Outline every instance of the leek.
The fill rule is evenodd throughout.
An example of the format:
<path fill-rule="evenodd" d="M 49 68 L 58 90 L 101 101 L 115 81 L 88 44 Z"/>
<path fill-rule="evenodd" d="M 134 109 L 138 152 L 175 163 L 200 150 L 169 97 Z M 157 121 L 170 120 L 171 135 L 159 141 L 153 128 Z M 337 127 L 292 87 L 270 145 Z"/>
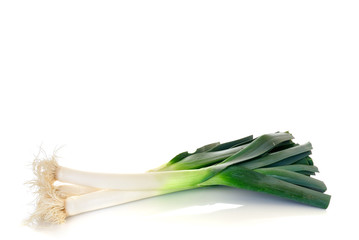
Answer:
<path fill-rule="evenodd" d="M 34 161 L 34 172 L 37 178 L 31 184 L 36 187 L 39 196 L 35 213 L 31 217 L 30 222 L 45 222 L 60 223 L 64 222 L 66 217 L 93 210 L 172 192 L 215 185 L 222 185 L 267 193 L 324 209 L 328 207 L 331 196 L 324 193 L 327 189 L 324 183 L 311 177 L 318 171 L 310 157 L 312 147 L 310 143 L 300 145 L 293 142 L 293 136 L 287 132 L 277 132 L 270 134 L 266 134 L 254 139 L 250 136 L 226 143 L 212 143 L 199 148 L 193 153 L 183 152 L 177 155 L 165 164 L 146 173 L 138 174 L 114 174 L 85 172 L 60 166 L 54 157 L 49 160 Z M 71 191 L 60 186 L 54 186 L 55 181 L 63 183 L 69 183 L 73 186 Z"/>

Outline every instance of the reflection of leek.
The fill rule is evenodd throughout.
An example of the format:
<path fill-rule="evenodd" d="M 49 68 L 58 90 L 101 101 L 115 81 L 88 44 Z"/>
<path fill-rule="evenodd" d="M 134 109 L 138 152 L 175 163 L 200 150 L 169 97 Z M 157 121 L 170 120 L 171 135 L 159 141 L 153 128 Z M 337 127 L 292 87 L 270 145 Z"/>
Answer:
<path fill-rule="evenodd" d="M 292 142 L 293 136 L 287 132 L 266 134 L 255 139 L 251 136 L 223 144 L 217 143 L 207 145 L 197 149 L 194 153 L 183 152 L 174 157 L 171 161 L 160 167 L 147 173 L 139 174 L 112 174 L 84 172 L 59 166 L 54 158 L 50 160 L 34 161 L 34 171 L 38 178 L 33 183 L 38 189 L 39 198 L 37 209 L 32 217 L 31 222 L 43 221 L 59 223 L 64 222 L 66 217 L 84 212 L 163 194 L 184 190 L 214 185 L 222 185 L 268 193 L 320 208 L 327 208 L 331 197 L 325 194 L 326 187 L 324 183 L 309 176 L 318 171 L 310 157 L 312 147 L 310 143 L 299 145 Z M 66 189 L 61 185 L 56 187 L 52 184 L 56 181 L 74 184 Z"/>

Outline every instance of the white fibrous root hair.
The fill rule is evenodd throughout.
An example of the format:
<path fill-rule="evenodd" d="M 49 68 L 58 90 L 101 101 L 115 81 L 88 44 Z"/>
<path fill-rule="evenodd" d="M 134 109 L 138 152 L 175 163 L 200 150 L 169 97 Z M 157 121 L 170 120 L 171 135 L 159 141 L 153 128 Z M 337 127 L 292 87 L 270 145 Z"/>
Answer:
<path fill-rule="evenodd" d="M 58 187 L 54 186 L 56 179 L 56 172 L 59 165 L 58 164 L 56 158 L 55 153 L 52 157 L 43 159 L 35 158 L 32 165 L 35 178 L 34 180 L 27 182 L 33 190 L 36 195 L 35 205 L 35 209 L 31 216 L 24 222 L 28 225 L 38 225 L 42 223 L 58 223 L 56 224 L 64 223 L 67 215 L 65 209 L 65 200 L 67 196 L 66 192 L 62 191 Z"/>

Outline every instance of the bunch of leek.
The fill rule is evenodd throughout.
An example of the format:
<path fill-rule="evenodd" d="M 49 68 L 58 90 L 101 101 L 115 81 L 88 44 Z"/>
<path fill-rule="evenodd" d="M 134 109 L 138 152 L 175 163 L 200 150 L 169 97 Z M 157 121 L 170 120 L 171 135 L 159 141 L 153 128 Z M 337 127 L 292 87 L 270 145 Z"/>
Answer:
<path fill-rule="evenodd" d="M 178 191 L 216 185 L 222 185 L 267 193 L 324 209 L 328 207 L 330 200 L 330 195 L 325 194 L 326 187 L 323 182 L 311 177 L 318 171 L 310 157 L 312 147 L 310 143 L 300 145 L 293 142 L 293 136 L 288 131 L 262 135 L 255 139 L 251 136 L 222 144 L 218 143 L 209 144 L 197 149 L 194 153 L 183 152 L 177 155 L 167 163 L 158 168 L 142 174 L 113 174 L 85 172 L 67 168 L 58 165 L 56 158 L 34 161 L 34 172 L 37 178 L 31 184 L 37 188 L 38 195 L 37 208 L 29 221 L 35 223 L 41 222 L 60 223 L 64 222 L 66 217 L 93 210 L 116 205 L 140 199 Z M 73 185 L 64 185 L 60 183 L 70 183 Z"/>

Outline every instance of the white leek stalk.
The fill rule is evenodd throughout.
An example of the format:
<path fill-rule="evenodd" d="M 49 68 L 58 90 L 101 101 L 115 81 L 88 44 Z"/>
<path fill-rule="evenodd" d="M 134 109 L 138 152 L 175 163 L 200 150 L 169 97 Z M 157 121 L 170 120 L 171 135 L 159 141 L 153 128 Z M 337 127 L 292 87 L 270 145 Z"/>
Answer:
<path fill-rule="evenodd" d="M 80 171 L 59 166 L 54 155 L 51 159 L 36 159 L 33 164 L 33 169 L 36 179 L 29 182 L 35 189 L 38 196 L 35 211 L 27 221 L 27 224 L 37 224 L 42 222 L 53 223 L 64 223 L 67 217 L 86 212 L 130 202 L 176 191 L 188 189 L 195 187 L 196 183 L 203 181 L 207 176 L 212 174 L 210 170 L 202 170 L 167 172 L 136 174 L 114 174 L 92 173 Z M 64 183 L 68 182 L 72 185 L 56 185 L 56 181 L 60 181 Z M 122 188 L 122 190 L 110 189 L 112 188 Z"/>
<path fill-rule="evenodd" d="M 55 177 L 58 181 L 65 182 L 98 188 L 107 189 L 130 190 L 166 190 L 176 188 L 189 188 L 214 175 L 217 171 L 213 168 L 204 168 L 192 170 L 183 170 L 159 172 L 152 172 L 136 174 L 116 174 L 102 173 L 86 172 L 68 168 L 59 166 L 57 166 Z"/>
<path fill-rule="evenodd" d="M 160 195 L 166 193 L 163 191 L 151 190 L 133 191 L 111 190 L 100 190 L 98 191 L 92 192 L 84 195 L 68 197 L 65 201 L 65 211 L 67 216 L 71 216 L 86 212 L 114 206 L 138 200 Z"/>

